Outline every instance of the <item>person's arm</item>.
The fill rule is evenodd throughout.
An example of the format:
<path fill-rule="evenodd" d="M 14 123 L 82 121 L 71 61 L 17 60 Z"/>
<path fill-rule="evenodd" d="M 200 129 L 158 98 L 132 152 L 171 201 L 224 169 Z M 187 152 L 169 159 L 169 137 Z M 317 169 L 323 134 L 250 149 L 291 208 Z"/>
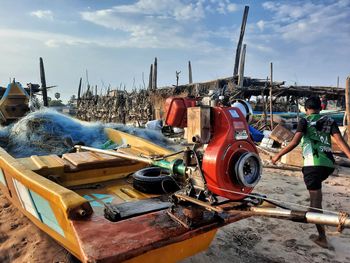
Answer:
<path fill-rule="evenodd" d="M 300 142 L 303 135 L 303 132 L 296 132 L 291 142 L 277 154 L 271 159 L 272 163 L 274 164 L 284 155 L 291 151 L 296 147 L 298 146 Z"/>
<path fill-rule="evenodd" d="M 344 138 L 342 137 L 340 133 L 336 133 L 332 135 L 332 136 L 334 140 L 340 148 L 346 155 L 350 160 L 350 149 L 349 145 L 345 142 Z"/>

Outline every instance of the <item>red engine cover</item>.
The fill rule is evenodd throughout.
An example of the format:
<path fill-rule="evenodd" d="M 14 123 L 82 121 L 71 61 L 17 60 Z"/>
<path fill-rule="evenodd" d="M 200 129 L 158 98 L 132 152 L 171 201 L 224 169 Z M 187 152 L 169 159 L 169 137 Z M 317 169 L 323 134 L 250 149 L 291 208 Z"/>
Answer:
<path fill-rule="evenodd" d="M 257 150 L 249 135 L 249 130 L 247 122 L 241 112 L 238 108 L 233 108 L 215 107 L 213 110 L 213 118 L 212 137 L 205 151 L 202 164 L 202 168 L 207 182 L 208 189 L 215 194 L 225 197 L 231 200 L 239 200 L 245 197 L 245 196 L 239 193 L 249 193 L 254 189 L 251 187 L 243 187 L 234 181 L 234 167 L 235 163 L 243 152 L 252 152 L 257 154 Z M 236 139 L 237 135 L 241 134 L 245 130 L 248 138 L 244 139 Z M 232 191 L 237 192 L 238 193 L 227 192 Z M 228 190 L 228 191 L 221 190 L 223 189 Z"/>
<path fill-rule="evenodd" d="M 176 127 L 183 128 L 187 126 L 187 108 L 196 106 L 196 102 L 197 100 L 193 98 L 173 98 L 171 97 L 166 99 L 165 108 L 165 109 L 167 113 L 165 121 L 166 124 L 170 126 Z"/>

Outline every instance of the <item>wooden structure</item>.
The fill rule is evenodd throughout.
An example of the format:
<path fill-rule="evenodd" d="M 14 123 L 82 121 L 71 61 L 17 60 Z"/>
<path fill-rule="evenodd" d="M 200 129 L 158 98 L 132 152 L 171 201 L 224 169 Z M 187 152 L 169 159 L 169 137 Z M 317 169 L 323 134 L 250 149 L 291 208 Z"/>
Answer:
<path fill-rule="evenodd" d="M 161 119 L 165 117 L 164 106 L 166 98 L 173 96 L 178 97 L 192 96 L 199 97 L 207 96 L 210 90 L 215 90 L 217 94 L 221 94 L 225 96 L 224 103 L 228 104 L 235 99 L 240 98 L 249 100 L 253 96 L 260 98 L 259 100 L 265 103 L 265 107 L 256 105 L 255 110 L 261 111 L 268 106 L 267 100 L 272 90 L 272 97 L 273 111 L 290 111 L 286 106 L 290 106 L 289 100 L 295 100 L 299 97 L 306 97 L 314 95 L 326 95 L 329 100 L 334 99 L 341 103 L 345 101 L 345 90 L 342 88 L 318 86 L 285 86 L 283 82 L 272 82 L 267 80 L 245 77 L 242 88 L 236 86 L 237 78 L 230 77 L 206 82 L 175 86 L 164 87 L 156 89 L 144 89 L 128 91 L 117 89 L 109 92 L 108 94 L 102 95 L 93 94 L 90 90 L 82 92 L 80 87 L 78 93 L 83 94 L 78 96 L 77 107 L 77 118 L 88 121 L 116 122 L 123 123 L 138 123 L 142 124 L 153 119 Z M 284 104 L 278 101 L 280 98 L 284 98 Z M 274 87 L 270 90 L 271 85 Z M 264 95 L 264 100 L 261 99 Z"/>

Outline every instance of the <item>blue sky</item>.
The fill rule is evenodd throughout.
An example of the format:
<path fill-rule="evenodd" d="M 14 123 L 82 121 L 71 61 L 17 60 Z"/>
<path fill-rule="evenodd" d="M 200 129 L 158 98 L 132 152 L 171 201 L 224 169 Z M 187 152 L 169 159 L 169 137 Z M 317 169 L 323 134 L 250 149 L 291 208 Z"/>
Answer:
<path fill-rule="evenodd" d="M 346 76 L 350 74 L 350 0 L 318 1 L 282 1 L 178 0 L 93 1 L 55 0 L 48 1 L 40 0 L 24 1 L 12 0 L 0 0 L 0 86 L 6 86 L 11 76 L 24 84 L 30 82 L 39 84 L 39 56 L 44 58 L 48 85 L 59 85 L 50 93 L 59 92 L 65 100 L 76 92 L 80 76 L 86 81 L 85 73 L 88 69 L 90 84 L 106 89 L 109 84 L 113 87 L 125 86 L 129 88 L 143 86 L 142 73 L 147 86 L 150 63 L 158 56 L 158 86 L 172 85 L 176 83 L 175 71 L 180 71 L 180 85 L 188 82 L 187 63 L 191 60 L 194 82 L 200 82 L 230 76 L 233 70 L 234 56 L 239 34 L 244 5 L 249 5 L 250 9 L 244 42 L 247 46 L 246 65 L 245 75 L 265 79 L 269 74 L 269 63 L 274 62 L 274 78 L 292 85 L 295 81 L 300 85 L 336 85 L 338 75 L 340 79 L 340 86 L 344 86 Z"/>

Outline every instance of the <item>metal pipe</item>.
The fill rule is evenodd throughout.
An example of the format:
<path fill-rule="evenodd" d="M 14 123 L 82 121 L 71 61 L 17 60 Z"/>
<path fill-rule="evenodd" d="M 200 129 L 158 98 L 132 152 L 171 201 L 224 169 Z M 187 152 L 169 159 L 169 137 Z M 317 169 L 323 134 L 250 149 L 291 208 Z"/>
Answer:
<path fill-rule="evenodd" d="M 77 151 L 84 150 L 105 154 L 122 158 L 126 159 L 133 160 L 145 163 L 159 167 L 169 170 L 170 170 L 171 173 L 185 175 L 186 171 L 186 167 L 181 159 L 176 159 L 169 162 L 170 161 L 162 160 L 155 160 L 143 157 L 136 156 L 123 153 L 111 150 L 106 150 L 89 147 L 85 146 L 78 145 L 74 146 L 77 150 Z"/>
<path fill-rule="evenodd" d="M 340 223 L 338 215 L 329 214 L 325 214 L 314 212 L 297 211 L 284 209 L 273 208 L 255 207 L 250 207 L 250 211 L 254 212 L 255 215 L 270 217 L 278 217 L 278 218 L 294 220 L 306 223 L 318 224 L 332 226 L 338 227 Z M 343 223 L 344 228 L 350 228 L 350 219 L 346 218 Z"/>
<path fill-rule="evenodd" d="M 281 209 L 274 208 L 256 207 L 252 207 L 249 209 L 257 215 L 258 215 L 270 217 L 277 217 L 290 218 L 291 216 L 291 210 Z"/>
<path fill-rule="evenodd" d="M 326 225 L 331 226 L 338 226 L 339 224 L 339 216 L 337 215 L 324 214 L 320 213 L 312 212 L 307 212 L 306 215 L 306 221 L 309 223 Z M 350 219 L 348 218 L 344 220 L 344 227 L 346 228 L 350 228 Z"/>

